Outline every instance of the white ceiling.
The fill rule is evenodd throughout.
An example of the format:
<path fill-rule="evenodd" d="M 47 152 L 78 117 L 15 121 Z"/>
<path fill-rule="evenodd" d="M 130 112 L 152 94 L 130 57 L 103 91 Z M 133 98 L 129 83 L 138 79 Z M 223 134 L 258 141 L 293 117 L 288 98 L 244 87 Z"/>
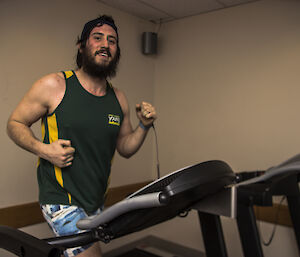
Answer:
<path fill-rule="evenodd" d="M 192 16 L 201 14 L 213 11 L 238 5 L 252 2 L 260 0 L 98 0 L 98 1 L 107 5 L 131 14 L 140 18 L 156 23 L 161 23 Z"/>

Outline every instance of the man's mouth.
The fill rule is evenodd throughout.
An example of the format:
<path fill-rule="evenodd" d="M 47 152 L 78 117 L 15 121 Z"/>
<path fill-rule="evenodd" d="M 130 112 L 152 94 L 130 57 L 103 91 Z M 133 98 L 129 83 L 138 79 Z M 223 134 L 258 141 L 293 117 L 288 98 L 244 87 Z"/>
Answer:
<path fill-rule="evenodd" d="M 98 51 L 97 52 L 96 50 L 95 55 L 98 55 L 106 57 L 111 57 L 111 56 L 110 52 L 104 49 Z"/>

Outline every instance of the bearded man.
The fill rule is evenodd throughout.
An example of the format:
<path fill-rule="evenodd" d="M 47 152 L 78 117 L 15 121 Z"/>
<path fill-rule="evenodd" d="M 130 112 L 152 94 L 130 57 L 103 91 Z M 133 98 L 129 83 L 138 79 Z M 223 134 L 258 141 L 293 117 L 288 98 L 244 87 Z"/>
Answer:
<path fill-rule="evenodd" d="M 77 62 L 78 69 L 51 74 L 44 77 L 37 81 L 26 94 L 9 118 L 7 126 L 8 135 L 17 145 L 39 157 L 38 168 L 39 200 L 44 217 L 57 236 L 73 234 L 80 232 L 76 226 L 78 220 L 87 216 L 101 212 L 105 199 L 111 167 L 111 162 L 116 149 L 121 156 L 128 158 L 138 151 L 156 117 L 155 109 L 151 104 L 144 102 L 136 105 L 136 112 L 139 120 L 139 124 L 134 131 L 130 122 L 128 102 L 123 92 L 112 86 L 107 79 L 115 76 L 120 54 L 118 30 L 112 17 L 104 15 L 86 23 L 77 43 L 78 47 Z M 96 243 L 66 250 L 63 254 L 67 257 L 76 256 L 80 257 L 101 256 L 100 245 Z M 31 130 L 31 125 L 41 119 L 42 123 L 42 140 L 38 139 Z"/>

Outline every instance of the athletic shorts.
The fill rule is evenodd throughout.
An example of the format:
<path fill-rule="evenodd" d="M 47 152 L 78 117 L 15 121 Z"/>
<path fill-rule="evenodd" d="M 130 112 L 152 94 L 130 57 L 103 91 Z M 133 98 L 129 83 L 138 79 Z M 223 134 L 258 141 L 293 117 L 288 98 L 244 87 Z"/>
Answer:
<path fill-rule="evenodd" d="M 44 217 L 56 236 L 63 236 L 76 234 L 84 231 L 77 228 L 76 224 L 78 220 L 88 217 L 87 213 L 83 209 L 76 206 L 64 205 L 57 205 L 47 204 L 45 205 L 41 205 L 41 209 Z M 65 257 L 72 257 L 77 255 L 89 248 L 92 244 L 87 245 L 68 249 L 64 251 Z M 99 214 L 101 210 L 99 208 L 93 215 Z"/>

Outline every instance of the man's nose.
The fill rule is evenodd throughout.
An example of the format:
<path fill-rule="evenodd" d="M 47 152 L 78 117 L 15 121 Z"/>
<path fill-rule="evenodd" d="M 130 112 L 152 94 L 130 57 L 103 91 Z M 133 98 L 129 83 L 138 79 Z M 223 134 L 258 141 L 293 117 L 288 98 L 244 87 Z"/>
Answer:
<path fill-rule="evenodd" d="M 105 37 L 102 41 L 102 45 L 100 46 L 107 48 L 109 48 L 109 43 L 108 39 L 105 39 Z"/>

